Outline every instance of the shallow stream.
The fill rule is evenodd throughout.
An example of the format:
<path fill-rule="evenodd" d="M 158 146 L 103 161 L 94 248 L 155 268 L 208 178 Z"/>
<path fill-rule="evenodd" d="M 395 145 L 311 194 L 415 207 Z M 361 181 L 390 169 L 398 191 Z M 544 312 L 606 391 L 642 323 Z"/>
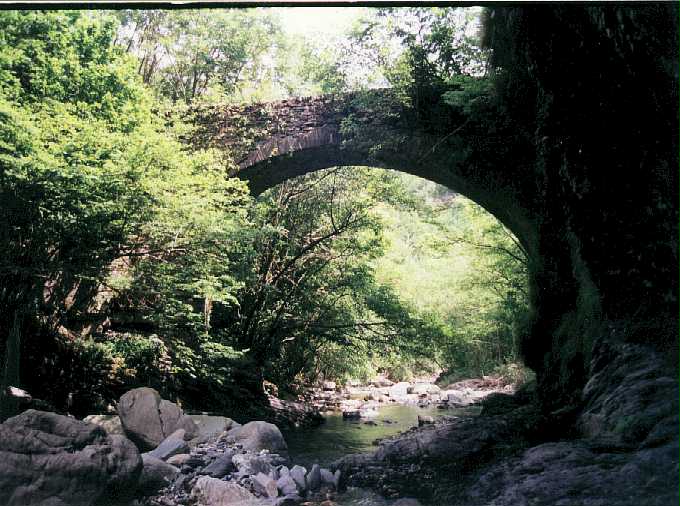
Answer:
<path fill-rule="evenodd" d="M 418 415 L 435 417 L 446 416 L 473 416 L 479 413 L 479 408 L 437 409 L 433 406 L 424 408 L 411 405 L 392 405 L 379 408 L 377 416 L 359 420 L 343 419 L 341 414 L 335 414 L 324 417 L 326 422 L 317 427 L 292 429 L 282 431 L 289 448 L 291 461 L 309 468 L 316 462 L 322 467 L 327 467 L 334 461 L 346 455 L 354 453 L 368 453 L 377 450 L 374 441 L 395 435 L 418 425 Z M 370 491 L 359 489 L 350 489 L 336 498 L 336 505 L 341 506 L 387 506 L 393 503 Z"/>

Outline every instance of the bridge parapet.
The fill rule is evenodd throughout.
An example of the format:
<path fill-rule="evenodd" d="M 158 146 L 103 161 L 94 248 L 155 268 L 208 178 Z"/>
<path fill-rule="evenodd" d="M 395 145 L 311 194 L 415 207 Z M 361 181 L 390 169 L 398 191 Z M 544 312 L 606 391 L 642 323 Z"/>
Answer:
<path fill-rule="evenodd" d="M 351 138 L 351 123 L 377 128 L 396 123 L 402 118 L 402 107 L 390 90 L 373 90 L 365 92 L 311 97 L 298 97 L 270 103 L 246 105 L 222 105 L 200 106 L 192 110 L 193 122 L 197 128 L 192 142 L 199 147 L 214 147 L 228 151 L 239 170 L 256 164 L 268 158 L 300 150 L 345 142 Z"/>

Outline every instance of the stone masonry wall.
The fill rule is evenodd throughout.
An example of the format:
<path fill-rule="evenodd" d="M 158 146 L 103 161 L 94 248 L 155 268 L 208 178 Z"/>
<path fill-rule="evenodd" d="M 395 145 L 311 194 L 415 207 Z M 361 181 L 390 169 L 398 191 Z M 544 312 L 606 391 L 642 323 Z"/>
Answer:
<path fill-rule="evenodd" d="M 347 119 L 364 124 L 385 124 L 385 114 L 376 115 L 370 104 L 380 102 L 382 108 L 387 103 L 397 114 L 399 106 L 388 90 L 377 90 L 361 94 L 329 95 L 314 97 L 296 97 L 277 102 L 246 105 L 215 105 L 199 107 L 191 111 L 194 123 L 198 128 L 191 142 L 200 147 L 227 148 L 232 155 L 234 163 L 241 169 L 251 166 L 267 158 L 307 148 L 343 142 L 343 121 Z"/>

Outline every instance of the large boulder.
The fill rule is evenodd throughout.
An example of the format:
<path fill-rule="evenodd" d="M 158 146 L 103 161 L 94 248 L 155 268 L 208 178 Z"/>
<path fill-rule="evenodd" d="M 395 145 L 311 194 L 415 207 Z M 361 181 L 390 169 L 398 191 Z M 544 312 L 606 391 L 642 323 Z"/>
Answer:
<path fill-rule="evenodd" d="M 161 399 L 157 391 L 150 388 L 138 388 L 126 392 L 119 400 L 117 408 L 122 425 L 125 432 L 131 440 L 141 448 L 149 450 L 157 447 L 168 434 L 164 434 L 159 411 L 159 407 Z"/>
<path fill-rule="evenodd" d="M 388 388 L 390 397 L 395 398 L 400 398 L 404 397 L 408 394 L 408 390 L 411 384 L 407 382 L 399 382 Z"/>
<path fill-rule="evenodd" d="M 99 426 L 50 412 L 29 410 L 0 424 L 0 504 L 7 506 L 43 505 L 56 506 L 91 506 L 103 498 L 124 502 L 135 490 L 142 467 L 142 460 L 134 444 L 120 435 L 109 435 Z"/>
<path fill-rule="evenodd" d="M 243 487 L 234 483 L 224 481 L 206 476 L 202 476 L 196 482 L 191 492 L 191 496 L 197 506 L 267 506 L 269 503 L 257 498 Z"/>
<path fill-rule="evenodd" d="M 180 429 L 185 430 L 185 439 L 188 440 L 195 438 L 199 433 L 198 428 L 191 416 L 184 414 L 180 407 L 168 400 L 161 399 L 159 406 L 159 414 L 163 431 L 166 434 L 170 434 Z"/>
<path fill-rule="evenodd" d="M 244 449 L 254 452 L 258 452 L 264 449 L 274 453 L 287 454 L 288 448 L 283 436 L 277 426 L 263 421 L 253 421 L 242 426 L 231 430 L 228 434 L 236 443 L 241 444 Z"/>
<path fill-rule="evenodd" d="M 118 413 L 125 433 L 140 449 L 151 450 L 157 447 L 161 442 L 178 429 L 185 429 L 185 439 L 193 439 L 198 433 L 198 429 L 192 419 L 183 413 L 177 405 L 161 398 L 157 391 L 151 388 L 143 387 L 128 391 L 121 397 L 118 403 Z"/>

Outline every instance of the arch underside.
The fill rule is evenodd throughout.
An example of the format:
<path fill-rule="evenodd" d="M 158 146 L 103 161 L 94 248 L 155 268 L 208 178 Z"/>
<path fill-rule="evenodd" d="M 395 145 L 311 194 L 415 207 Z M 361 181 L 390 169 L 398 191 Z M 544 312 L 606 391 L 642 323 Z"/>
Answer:
<path fill-rule="evenodd" d="M 509 188 L 495 180 L 474 156 L 474 151 L 463 145 L 459 145 L 456 150 L 431 148 L 437 144 L 431 139 L 420 138 L 409 145 L 409 149 L 389 149 L 377 150 L 373 148 L 343 144 L 331 144 L 303 149 L 263 159 L 252 165 L 245 167 L 238 173 L 238 177 L 248 182 L 252 194 L 257 195 L 289 179 L 325 169 L 341 166 L 364 166 L 401 171 L 435 182 L 467 197 L 474 201 L 496 217 L 516 236 L 530 256 L 535 252 L 535 228 L 517 195 Z M 418 146 L 428 146 L 423 149 Z"/>

